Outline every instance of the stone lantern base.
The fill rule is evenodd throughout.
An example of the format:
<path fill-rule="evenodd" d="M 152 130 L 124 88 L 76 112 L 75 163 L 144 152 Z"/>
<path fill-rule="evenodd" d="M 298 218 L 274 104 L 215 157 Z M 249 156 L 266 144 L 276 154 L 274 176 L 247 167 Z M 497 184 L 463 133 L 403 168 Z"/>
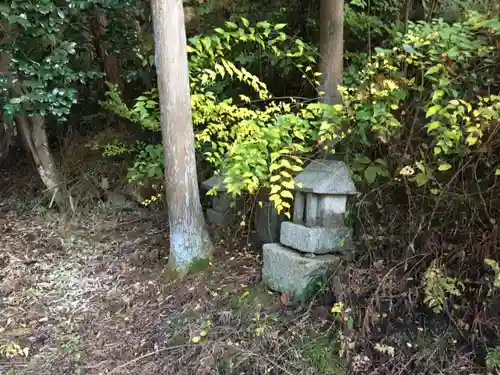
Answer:
<path fill-rule="evenodd" d="M 336 272 L 341 262 L 341 258 L 333 255 L 328 255 L 308 256 L 277 243 L 272 243 L 263 245 L 263 268 L 262 275 L 263 281 L 270 289 L 288 294 L 295 303 L 302 303 L 313 297 L 319 286 L 323 284 L 324 280 L 327 276 Z"/>

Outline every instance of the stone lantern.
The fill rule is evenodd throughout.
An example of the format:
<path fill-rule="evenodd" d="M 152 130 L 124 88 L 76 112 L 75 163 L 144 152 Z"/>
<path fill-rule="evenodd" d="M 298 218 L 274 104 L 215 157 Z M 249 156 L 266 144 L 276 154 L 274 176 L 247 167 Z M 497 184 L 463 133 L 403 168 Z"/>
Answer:
<path fill-rule="evenodd" d="M 295 178 L 296 186 L 293 213 L 293 220 L 281 223 L 280 243 L 265 244 L 263 248 L 263 280 L 271 289 L 289 294 L 295 300 L 303 300 L 306 296 L 309 286 L 316 281 L 318 277 L 323 277 L 336 265 L 340 264 L 341 259 L 339 255 L 344 254 L 350 246 L 351 230 L 345 226 L 343 222 L 348 197 L 357 193 L 346 164 L 340 161 L 328 160 L 314 160 Z"/>
<path fill-rule="evenodd" d="M 235 199 L 227 191 L 223 183 L 224 177 L 220 175 L 214 175 L 202 183 L 202 188 L 208 191 L 215 187 L 217 188 L 217 195 L 209 197 L 211 202 L 210 206 L 206 211 L 207 222 L 214 225 L 225 226 L 233 224 L 239 210 L 244 209 L 245 204 L 244 199 L 240 197 Z M 263 205 L 255 205 L 253 215 L 257 241 L 261 243 L 269 243 L 279 241 L 280 235 L 280 226 L 284 219 L 284 215 L 279 215 L 274 207 L 273 203 L 269 201 L 269 193 L 268 189 L 261 189 L 257 195 L 256 199 L 258 199 Z"/>
<path fill-rule="evenodd" d="M 350 234 L 350 230 L 342 224 L 346 210 L 348 195 L 355 195 L 357 192 L 346 165 L 342 161 L 324 160 L 317 160 L 312 162 L 295 178 L 296 186 L 293 214 L 293 222 L 286 222 L 282 224 L 280 240 L 282 244 L 307 253 L 318 254 L 332 253 L 342 251 Z"/>
<path fill-rule="evenodd" d="M 206 210 L 207 221 L 211 224 L 220 225 L 222 226 L 231 224 L 231 222 L 236 216 L 238 208 L 241 208 L 243 202 L 239 199 L 236 200 L 234 206 L 231 205 L 233 200 L 230 194 L 228 194 L 223 182 L 223 176 L 219 175 L 214 175 L 202 183 L 202 188 L 208 191 L 215 187 L 217 188 L 217 195 L 210 197 L 211 203 L 211 207 Z"/>

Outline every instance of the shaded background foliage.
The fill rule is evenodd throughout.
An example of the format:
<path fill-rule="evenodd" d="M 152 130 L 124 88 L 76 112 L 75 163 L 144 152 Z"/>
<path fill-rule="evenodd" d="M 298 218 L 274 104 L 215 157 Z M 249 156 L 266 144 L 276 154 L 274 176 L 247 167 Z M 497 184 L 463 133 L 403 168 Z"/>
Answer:
<path fill-rule="evenodd" d="M 210 0 L 185 2 L 186 25 L 190 40 L 190 60 L 195 128 L 198 138 L 199 170 L 207 174 L 223 168 L 230 170 L 233 184 L 243 175 L 251 181 L 233 190 L 253 193 L 263 184 L 275 190 L 285 211 L 289 205 L 283 192 L 294 187 L 286 176 L 273 180 L 276 170 L 287 170 L 291 176 L 320 151 L 323 140 L 334 140 L 336 153 L 348 162 L 362 194 L 352 206 L 348 217 L 356 233 L 362 268 L 352 269 L 347 296 L 356 312 L 355 321 L 360 341 L 377 324 L 394 333 L 401 328 L 394 323 L 403 311 L 432 320 L 444 319 L 457 325 L 456 350 L 473 346 L 482 350 L 481 361 L 485 362 L 487 349 L 498 346 L 498 291 L 490 285 L 499 272 L 495 262 L 485 266 L 484 259 L 499 259 L 500 178 L 499 97 L 500 68 L 498 4 L 485 1 L 347 1 L 345 7 L 345 38 L 344 107 L 326 108 L 316 103 L 315 62 L 319 40 L 319 1 Z M 0 128 L 0 160 L 13 142 L 11 120 L 22 112 L 44 116 L 51 146 L 61 164 L 68 163 L 77 147 L 105 151 L 106 157 L 123 158 L 127 162 L 114 181 L 123 184 L 126 177 L 136 180 L 160 179 L 163 175 L 163 158 L 160 146 L 151 19 L 148 1 L 41 1 L 34 3 L 18 0 L 0 9 L 2 31 L 0 53 L 11 58 L 8 72 L 23 84 L 22 95 L 16 95 L 7 79 L 1 89 L 5 125 Z M 244 39 L 255 24 L 270 21 L 261 31 L 266 42 L 287 33 L 275 46 L 283 55 Z M 386 289 L 360 282 L 366 269 L 376 275 L 375 280 L 392 282 Z M 232 62 L 236 68 L 213 69 L 216 59 Z M 249 152 L 263 170 L 256 165 L 242 166 L 238 158 L 248 158 Z M 218 46 L 214 34 L 222 39 L 231 34 L 230 48 Z M 229 79 L 230 71 L 245 78 Z M 299 51 L 296 56 L 281 57 L 290 51 Z M 383 309 L 384 319 L 376 314 Z"/>

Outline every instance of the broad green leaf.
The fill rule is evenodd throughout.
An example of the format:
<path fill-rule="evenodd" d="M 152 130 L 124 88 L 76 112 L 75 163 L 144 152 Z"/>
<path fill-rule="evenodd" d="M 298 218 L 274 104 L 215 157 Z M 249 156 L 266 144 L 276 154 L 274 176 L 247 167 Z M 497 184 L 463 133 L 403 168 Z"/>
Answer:
<path fill-rule="evenodd" d="M 441 66 L 440 65 L 436 65 L 434 66 L 433 66 L 426 71 L 425 76 L 430 75 L 437 73 L 441 70 Z"/>
<path fill-rule="evenodd" d="M 452 168 L 452 166 L 451 165 L 447 163 L 442 163 L 444 164 L 439 165 L 438 170 L 441 171 L 446 171 Z"/>
<path fill-rule="evenodd" d="M 428 178 L 426 174 L 422 173 L 418 173 L 413 179 L 412 177 L 412 181 L 415 181 L 418 186 L 420 187 L 424 185 L 428 182 Z"/>
<path fill-rule="evenodd" d="M 381 167 L 377 166 L 372 165 L 365 169 L 364 174 L 364 176 L 366 180 L 370 185 L 374 183 L 375 181 L 380 168 Z"/>
<path fill-rule="evenodd" d="M 440 107 L 442 106 L 436 105 L 429 107 L 426 113 L 426 118 L 430 117 L 438 112 L 442 108 Z"/>
<path fill-rule="evenodd" d="M 432 121 L 427 125 L 427 129 L 429 132 L 433 130 L 435 130 L 441 127 L 441 123 L 438 121 Z"/>
<path fill-rule="evenodd" d="M 225 24 L 229 29 L 238 29 L 238 25 L 236 23 L 228 21 L 226 21 Z"/>

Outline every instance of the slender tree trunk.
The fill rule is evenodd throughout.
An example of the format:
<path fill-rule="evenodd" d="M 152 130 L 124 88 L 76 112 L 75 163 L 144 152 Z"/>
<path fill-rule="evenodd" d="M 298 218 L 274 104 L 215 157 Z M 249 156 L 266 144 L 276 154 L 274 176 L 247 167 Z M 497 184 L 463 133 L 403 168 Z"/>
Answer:
<path fill-rule="evenodd" d="M 120 75 L 119 60 L 117 54 L 109 52 L 109 47 L 102 39 L 106 32 L 106 28 L 108 25 L 108 21 L 106 16 L 102 14 L 95 14 L 92 20 L 92 25 L 91 29 L 94 37 L 94 46 L 97 54 L 102 62 L 102 69 L 105 75 L 105 80 L 122 88 L 122 81 Z"/>
<path fill-rule="evenodd" d="M 61 209 L 65 206 L 66 202 L 62 180 L 60 175 L 54 158 L 50 150 L 46 131 L 45 120 L 43 116 L 37 115 L 29 116 L 23 112 L 18 115 L 15 120 L 25 146 L 29 151 L 42 181 L 45 185 L 48 196 Z"/>
<path fill-rule="evenodd" d="M 323 97 L 324 102 L 330 104 L 337 104 L 342 102 L 341 96 L 337 88 L 338 85 L 342 83 L 344 36 L 343 30 L 344 24 L 344 0 L 321 0 L 320 11 L 320 60 L 319 69 L 322 74 L 320 91 L 324 92 Z"/>
<path fill-rule="evenodd" d="M 0 165 L 8 156 L 12 146 L 14 145 L 16 138 L 16 129 L 14 125 L 11 121 L 3 122 L 1 118 L 3 118 L 3 112 L 0 108 Z M 5 53 L 0 56 L 0 73 L 7 72 L 9 68 L 10 64 L 10 59 Z"/>
<path fill-rule="evenodd" d="M 194 135 L 191 109 L 184 13 L 182 0 L 151 0 L 155 45 L 156 68 L 157 72 L 165 166 L 166 190 L 170 229 L 170 249 L 169 268 L 181 274 L 186 273 L 194 262 L 212 257 L 213 247 L 206 226 L 200 201 L 196 169 Z"/>
<path fill-rule="evenodd" d="M 55 161 L 49 147 L 48 142 L 44 117 L 37 115 L 29 116 L 24 110 L 15 117 L 15 122 L 18 131 L 21 136 L 25 149 L 31 156 L 37 170 L 47 190 L 49 196 L 61 209 L 66 203 L 64 198 L 62 180 L 57 168 Z M 5 75 L 8 79 L 9 92 L 16 97 L 21 97 L 24 93 L 22 83 L 18 80 L 14 80 L 13 74 L 10 70 L 10 64 L 11 58 L 8 54 L 4 53 L 0 55 L 0 74 Z"/>
<path fill-rule="evenodd" d="M 10 122 L 0 122 L 0 167 L 7 158 L 13 145 L 15 144 L 16 134 L 16 130 L 14 125 Z M 1 110 L 0 113 L 1 116 Z"/>

